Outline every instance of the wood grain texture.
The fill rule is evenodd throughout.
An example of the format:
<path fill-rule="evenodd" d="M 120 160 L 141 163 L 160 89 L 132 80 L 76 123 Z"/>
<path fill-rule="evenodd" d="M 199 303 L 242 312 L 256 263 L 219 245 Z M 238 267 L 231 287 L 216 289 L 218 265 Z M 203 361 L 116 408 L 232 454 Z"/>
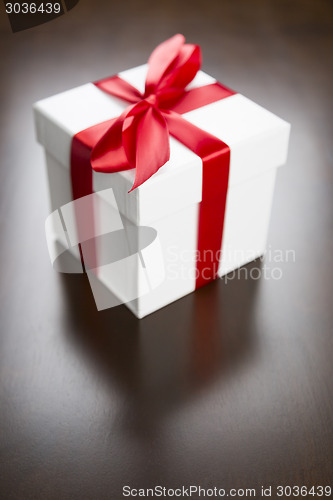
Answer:
<path fill-rule="evenodd" d="M 227 488 L 258 488 L 262 485 L 324 485 L 332 483 L 332 380 L 332 230 L 332 72 L 332 2 L 323 0 L 135 1 L 82 0 L 71 12 L 43 26 L 12 35 L 6 15 L 0 11 L 1 80 L 0 147 L 1 240 L 0 407 L 0 499 L 122 499 L 122 486 L 149 487 L 159 484 L 169 487 L 194 484 Z M 49 264 L 43 229 L 48 210 L 42 150 L 35 142 L 31 108 L 33 101 L 145 62 L 154 45 L 177 32 L 183 32 L 188 40 L 202 45 L 205 71 L 292 123 L 289 163 L 278 174 L 268 245 L 270 249 L 295 250 L 295 261 L 281 262 L 282 279 L 247 280 L 244 273 L 239 279 L 215 282 L 139 322 L 124 306 L 98 313 L 85 277 L 56 275 Z M 248 272 L 259 263 L 248 265 Z"/>

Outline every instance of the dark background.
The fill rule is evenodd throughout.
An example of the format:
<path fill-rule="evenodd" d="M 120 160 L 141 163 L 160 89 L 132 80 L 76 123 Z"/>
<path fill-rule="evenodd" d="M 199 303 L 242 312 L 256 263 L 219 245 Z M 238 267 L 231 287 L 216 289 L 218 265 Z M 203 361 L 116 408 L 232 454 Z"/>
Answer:
<path fill-rule="evenodd" d="M 81 0 L 73 10 L 49 23 L 13 35 L 2 7 L 0 18 L 1 75 L 0 84 L 1 231 L 0 434 L 0 499 L 119 499 L 125 484 L 137 487 L 200 485 L 204 487 L 245 488 L 273 485 L 326 485 L 332 483 L 332 374 L 332 230 L 332 126 L 330 106 L 332 102 L 332 4 L 329 0 L 131 1 Z M 31 108 L 33 101 L 145 62 L 155 45 L 179 31 L 190 41 L 202 45 L 205 71 L 292 123 L 289 163 L 279 170 L 268 243 L 272 249 L 295 250 L 296 262 L 281 263 L 282 280 L 237 280 L 216 282 L 139 321 L 124 306 L 98 313 L 85 276 L 60 276 L 51 269 L 45 241 L 44 224 L 48 210 L 42 150 L 35 142 Z"/>

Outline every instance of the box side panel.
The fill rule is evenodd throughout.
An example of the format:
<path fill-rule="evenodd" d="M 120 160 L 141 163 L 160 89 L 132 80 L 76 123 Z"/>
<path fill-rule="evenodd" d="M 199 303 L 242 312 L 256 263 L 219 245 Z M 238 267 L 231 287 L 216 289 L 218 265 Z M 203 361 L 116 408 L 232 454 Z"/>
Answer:
<path fill-rule="evenodd" d="M 157 232 L 157 236 L 161 251 L 162 262 L 155 268 L 158 269 L 160 284 L 154 287 L 150 293 L 144 294 L 130 304 L 129 305 L 130 309 L 140 318 L 145 316 L 194 291 L 195 287 L 196 259 L 197 234 L 198 214 L 199 204 L 192 204 L 175 213 L 169 215 L 157 221 L 154 221 L 151 225 Z M 142 252 L 145 259 L 149 264 L 151 255 L 147 252 Z M 152 261 L 156 263 L 157 255 L 156 251 Z M 150 280 L 157 277 L 150 274 Z M 151 267 L 153 275 L 155 270 Z"/>
<path fill-rule="evenodd" d="M 219 269 L 219 276 L 222 276 L 244 265 L 265 253 L 277 168 L 271 170 L 230 188 L 228 195 L 222 249 L 221 253 L 222 257 Z M 197 250 L 197 227 L 199 204 L 182 210 L 177 214 L 168 216 L 161 220 L 154 223 L 162 245 L 165 270 L 165 281 L 151 293 L 138 299 L 134 304 L 129 304 L 130 309 L 140 318 L 145 316 L 161 308 L 195 290 L 195 279 Z M 211 258 L 211 254 L 199 258 L 208 260 L 207 266 Z"/>
<path fill-rule="evenodd" d="M 47 172 L 48 187 L 49 199 L 51 212 L 72 201 L 72 192 L 70 174 L 69 170 L 65 167 L 49 153 L 45 151 L 46 168 Z"/>
<path fill-rule="evenodd" d="M 255 259 L 265 253 L 267 236 L 269 225 L 271 209 L 273 198 L 275 181 L 277 169 L 271 169 L 271 170 L 230 188 L 228 192 L 223 239 L 221 264 L 219 270 L 219 275 L 222 276 Z"/>
<path fill-rule="evenodd" d="M 124 227 L 114 199 L 110 200 L 110 194 L 106 200 L 98 195 L 93 197 L 94 219 L 94 234 L 96 238 L 94 246 L 98 263 L 104 263 L 96 269 L 91 269 L 88 274 L 98 310 L 127 302 L 138 296 L 138 275 L 140 264 L 139 256 L 133 249 L 138 246 L 136 233 L 129 231 L 130 221 L 126 222 L 126 230 L 130 233 L 130 237 L 126 238 Z M 60 213 L 61 225 L 58 217 L 48 217 L 47 236 L 50 255 L 62 255 L 62 262 L 64 262 L 64 253 L 69 252 L 80 262 L 80 253 L 77 245 L 78 239 L 75 217 L 75 212 L 73 203 L 69 170 L 62 165 L 50 154 L 46 152 L 46 163 L 49 195 L 50 199 L 51 211 L 56 214 Z M 81 211 L 89 210 L 91 206 L 84 203 L 84 197 L 79 202 Z M 58 270 L 63 271 L 63 265 Z M 67 265 L 66 272 L 70 272 Z M 84 244 L 82 253 L 85 253 Z M 147 285 L 145 292 L 149 290 Z M 132 249 L 128 248 L 131 243 Z M 117 259 L 118 256 L 125 257 Z"/>
<path fill-rule="evenodd" d="M 68 238 L 68 234 L 61 209 L 61 207 L 68 205 L 72 200 L 72 195 L 71 184 L 68 170 L 63 166 L 49 153 L 45 152 L 45 160 L 48 188 L 49 205 L 51 213 L 47 220 L 46 227 L 46 235 L 50 253 L 59 256 L 68 250 L 72 255 L 80 261 L 80 256 L 78 246 L 71 246 Z M 67 271 L 69 266 L 65 265 Z M 75 270 L 75 265 L 71 267 Z M 64 267 L 61 263 L 60 268 Z M 62 261 L 64 256 L 63 254 Z"/>

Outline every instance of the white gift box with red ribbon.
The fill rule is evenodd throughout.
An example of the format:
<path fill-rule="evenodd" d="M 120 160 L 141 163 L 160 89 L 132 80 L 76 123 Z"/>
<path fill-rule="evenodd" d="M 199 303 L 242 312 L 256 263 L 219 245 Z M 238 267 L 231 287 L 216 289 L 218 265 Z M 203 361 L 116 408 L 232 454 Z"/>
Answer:
<path fill-rule="evenodd" d="M 111 173 L 93 172 L 93 187 L 99 206 L 93 211 L 99 231 L 98 236 L 122 229 L 146 227 L 155 229 L 155 240 L 141 246 L 142 233 L 135 231 L 136 247 L 133 253 L 124 250 L 124 257 L 109 263 L 106 255 L 110 249 L 110 241 L 119 248 L 119 256 L 124 245 L 124 238 L 99 241 L 97 248 L 97 266 L 89 277 L 94 291 L 98 282 L 117 299 L 112 304 L 98 295 L 97 308 L 103 309 L 117 303 L 125 303 L 136 316 L 141 318 L 194 291 L 196 286 L 196 258 L 210 259 L 209 254 L 198 256 L 197 249 L 199 204 L 202 198 L 202 159 L 171 136 L 170 141 L 170 160 L 142 185 L 129 193 L 134 181 L 134 169 Z M 222 276 L 264 254 L 265 250 L 277 168 L 286 162 L 290 124 L 240 94 L 235 94 L 182 115 L 186 120 L 228 144 L 231 150 L 229 179 L 221 253 L 218 275 Z M 65 248 L 79 260 L 77 235 L 68 242 L 68 233 L 75 234 L 75 216 L 71 207 L 72 195 L 70 164 L 72 139 L 78 132 L 120 115 L 127 106 L 125 102 L 102 91 L 93 84 L 89 83 L 38 102 L 33 106 L 38 141 L 45 147 L 47 172 L 52 212 L 67 206 L 67 235 L 57 217 L 47 223 L 48 238 L 60 252 Z M 142 92 L 144 88 L 147 64 L 123 72 L 118 75 Z M 188 88 L 195 88 L 215 82 L 213 78 L 200 70 Z M 120 212 L 119 227 L 108 224 L 108 210 Z M 113 221 L 118 218 L 110 216 Z"/>

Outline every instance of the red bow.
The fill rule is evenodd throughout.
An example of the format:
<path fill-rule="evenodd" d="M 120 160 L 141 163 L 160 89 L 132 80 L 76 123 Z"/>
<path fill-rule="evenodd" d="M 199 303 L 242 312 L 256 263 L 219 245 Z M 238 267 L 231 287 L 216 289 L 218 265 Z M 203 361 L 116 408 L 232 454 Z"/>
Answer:
<path fill-rule="evenodd" d="M 163 166 L 170 159 L 169 133 L 173 134 L 172 117 L 175 113 L 171 111 L 185 96 L 185 87 L 193 80 L 201 65 L 201 51 L 199 45 L 185 44 L 185 39 L 183 35 L 178 34 L 157 46 L 150 56 L 144 94 L 140 93 L 137 89 L 118 77 L 111 78 L 95 83 L 99 88 L 115 96 L 132 103 L 112 124 L 93 148 L 91 155 L 91 166 L 96 171 L 109 173 L 136 167 L 135 181 L 131 191 L 141 185 Z"/>

